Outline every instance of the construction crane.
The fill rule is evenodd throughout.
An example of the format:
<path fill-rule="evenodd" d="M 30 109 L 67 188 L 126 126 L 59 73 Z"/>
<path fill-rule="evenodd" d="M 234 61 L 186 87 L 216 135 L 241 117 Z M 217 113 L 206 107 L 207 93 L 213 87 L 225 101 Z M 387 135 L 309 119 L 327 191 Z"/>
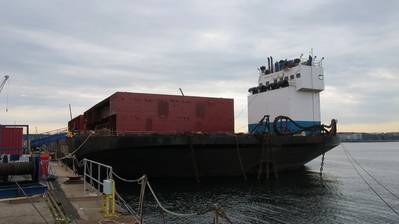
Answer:
<path fill-rule="evenodd" d="M 6 75 L 5 74 L 4 79 L 1 83 L 0 86 L 0 94 L 6 82 L 9 78 L 9 77 L 10 76 Z"/>

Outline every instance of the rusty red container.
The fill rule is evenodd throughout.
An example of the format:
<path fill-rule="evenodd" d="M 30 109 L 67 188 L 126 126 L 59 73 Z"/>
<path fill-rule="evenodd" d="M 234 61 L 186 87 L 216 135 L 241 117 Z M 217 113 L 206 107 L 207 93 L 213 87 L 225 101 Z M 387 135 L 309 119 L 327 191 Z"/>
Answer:
<path fill-rule="evenodd" d="M 23 151 L 23 128 L 2 127 L 0 125 L 0 154 L 16 154 L 21 155 Z"/>
<path fill-rule="evenodd" d="M 141 132 L 170 133 L 201 132 L 212 133 L 234 133 L 234 103 L 233 99 L 201 97 L 152 94 L 116 92 L 84 113 L 85 126 L 87 130 L 92 130 L 107 129 L 118 133 Z"/>

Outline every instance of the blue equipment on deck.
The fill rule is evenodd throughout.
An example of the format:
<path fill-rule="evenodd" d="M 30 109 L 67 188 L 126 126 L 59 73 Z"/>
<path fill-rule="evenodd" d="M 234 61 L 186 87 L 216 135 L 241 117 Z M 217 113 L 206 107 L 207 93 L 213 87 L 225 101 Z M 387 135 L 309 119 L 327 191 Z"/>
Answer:
<path fill-rule="evenodd" d="M 19 184 L 23 190 L 23 191 L 18 187 L 16 183 L 9 183 L 1 184 L 0 187 L 0 199 L 20 197 L 29 196 L 48 193 L 47 192 L 48 190 L 47 186 L 40 183 L 34 182 L 28 182 L 24 183 L 19 183 Z"/>
<path fill-rule="evenodd" d="M 17 197 L 21 197 L 47 193 L 47 186 L 42 184 L 38 182 L 39 177 L 40 161 L 40 153 L 34 153 L 31 158 L 31 161 L 22 161 L 12 162 L 0 163 L 0 178 L 4 180 L 0 185 L 0 199 Z M 14 182 L 8 182 L 9 176 L 19 176 L 22 175 L 30 175 L 31 180 L 25 180 L 18 183 Z"/>
<path fill-rule="evenodd" d="M 58 134 L 49 135 L 36 139 L 32 139 L 31 142 L 31 147 L 39 147 L 43 145 L 48 144 L 61 140 L 65 140 L 67 136 L 67 134 L 65 133 L 56 133 Z"/>

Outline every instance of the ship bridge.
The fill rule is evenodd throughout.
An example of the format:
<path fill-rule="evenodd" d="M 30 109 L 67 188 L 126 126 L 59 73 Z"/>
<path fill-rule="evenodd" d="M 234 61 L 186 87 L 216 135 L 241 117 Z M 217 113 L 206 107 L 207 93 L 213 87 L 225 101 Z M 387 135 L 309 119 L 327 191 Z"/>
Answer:
<path fill-rule="evenodd" d="M 280 115 L 288 116 L 302 126 L 320 125 L 320 100 L 319 93 L 324 90 L 324 76 L 322 64 L 323 58 L 320 60 L 316 60 L 316 56 L 310 56 L 306 59 L 298 58 L 290 60 L 283 60 L 273 63 L 273 58 L 269 56 L 267 66 L 259 66 L 259 72 L 258 85 L 249 89 L 248 104 L 248 130 L 251 131 L 265 115 L 269 115 L 271 120 Z"/>

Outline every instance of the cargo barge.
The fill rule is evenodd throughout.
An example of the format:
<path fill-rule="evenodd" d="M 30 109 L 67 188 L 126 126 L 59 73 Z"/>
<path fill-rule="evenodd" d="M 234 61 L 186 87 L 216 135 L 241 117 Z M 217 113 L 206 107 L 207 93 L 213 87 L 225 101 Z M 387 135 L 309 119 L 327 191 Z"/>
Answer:
<path fill-rule="evenodd" d="M 151 177 L 191 177 L 199 181 L 201 177 L 224 176 L 246 176 L 257 175 L 259 179 L 264 174 L 269 175 L 270 171 L 278 172 L 298 168 L 333 148 L 339 144 L 339 139 L 336 135 L 336 123 L 334 119 L 329 127 L 321 124 L 319 94 L 324 88 L 322 61 L 315 62 L 313 55 L 306 59 L 282 60 L 274 64 L 272 57 L 268 58 L 268 65 L 259 67 L 259 77 L 257 86 L 249 89 L 248 104 L 248 127 L 249 133 L 241 134 L 234 133 L 234 104 L 233 99 L 117 92 L 94 106 L 84 113 L 69 122 L 68 126 L 72 136 L 69 140 L 70 150 L 78 160 L 87 158 L 111 165 L 117 173 L 127 178 L 135 178 L 145 174 Z"/>

